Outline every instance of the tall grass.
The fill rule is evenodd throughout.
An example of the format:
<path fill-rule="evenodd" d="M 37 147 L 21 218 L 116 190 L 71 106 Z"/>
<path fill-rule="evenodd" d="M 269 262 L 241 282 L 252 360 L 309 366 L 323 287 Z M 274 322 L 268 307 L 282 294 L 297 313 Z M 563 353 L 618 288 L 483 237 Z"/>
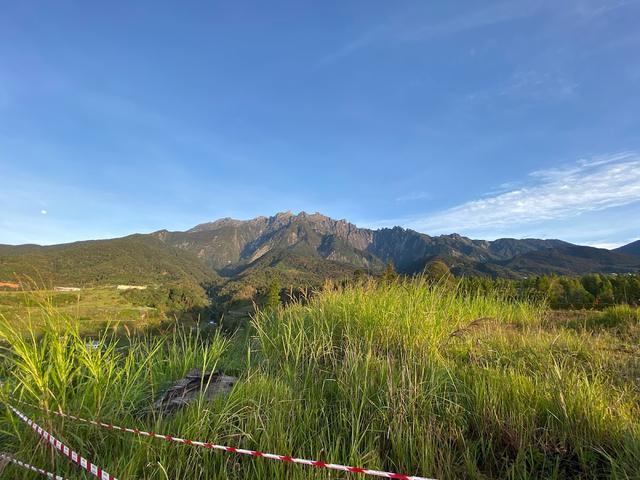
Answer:
<path fill-rule="evenodd" d="M 248 341 L 245 336 L 203 338 L 199 333 L 178 328 L 166 334 L 116 338 L 108 330 L 97 336 L 98 348 L 88 346 L 72 321 L 64 321 L 51 312 L 42 336 L 25 335 L 0 321 L 0 334 L 5 343 L 2 372 L 8 377 L 2 391 L 41 405 L 170 434 L 265 451 L 440 478 L 636 478 L 640 461 L 640 412 L 636 373 L 640 374 L 633 345 L 639 338 L 637 322 L 618 335 L 619 329 L 598 330 L 548 324 L 541 304 L 502 298 L 499 294 L 467 295 L 445 285 L 430 285 L 420 279 L 383 285 L 371 283 L 343 289 L 327 289 L 307 303 L 297 303 L 255 316 Z M 336 473 L 186 447 L 97 429 L 25 409 L 26 413 L 121 479 L 336 478 Z M 220 368 L 241 377 L 229 395 L 211 402 L 202 402 L 166 417 L 143 414 L 160 390 L 194 366 L 207 369 Z M 73 478 L 75 468 L 37 444 L 33 435 L 5 410 L 0 418 L 3 449 Z"/>
<path fill-rule="evenodd" d="M 307 410 L 313 412 L 320 435 L 309 440 L 321 448 L 326 444 L 342 446 L 336 455 L 374 466 L 451 478 L 564 478 L 635 477 L 640 463 L 640 429 L 637 391 L 618 385 L 592 348 L 593 338 L 543 325 L 543 305 L 502 299 L 498 294 L 464 296 L 442 285 L 430 286 L 421 280 L 387 285 L 372 284 L 342 291 L 327 291 L 309 305 L 296 305 L 274 313 L 261 315 L 254 321 L 267 371 L 284 378 L 294 391 L 301 392 Z"/>
<path fill-rule="evenodd" d="M 123 339 L 113 334 L 111 329 L 106 329 L 89 339 L 81 335 L 79 323 L 49 310 L 44 314 L 45 323 L 25 336 L 21 325 L 18 329 L 4 319 L 0 319 L 0 335 L 4 373 L 9 378 L 2 391 L 3 401 L 10 401 L 9 395 L 47 408 L 75 412 L 88 418 L 100 418 L 117 420 L 127 425 L 148 426 L 154 424 L 154 417 L 144 416 L 159 390 L 194 367 L 209 371 L 215 368 L 229 341 L 217 335 L 206 341 L 195 331 L 177 328 L 169 334 L 135 335 Z M 119 473 L 122 478 L 137 477 L 140 473 L 140 467 L 148 459 L 145 444 L 137 440 L 119 438 L 95 429 L 50 417 L 41 426 L 52 428 L 61 439 L 85 452 L 104 468 Z M 66 462 L 51 455 L 45 446 L 33 447 L 38 443 L 29 430 L 17 422 L 8 409 L 4 409 L 2 423 L 3 448 L 41 464 L 50 464 L 55 461 L 58 473 L 73 472 Z M 18 405 L 37 422 L 44 415 L 40 412 Z M 167 426 L 177 426 L 168 421 Z M 163 470 L 161 461 L 157 468 Z"/>

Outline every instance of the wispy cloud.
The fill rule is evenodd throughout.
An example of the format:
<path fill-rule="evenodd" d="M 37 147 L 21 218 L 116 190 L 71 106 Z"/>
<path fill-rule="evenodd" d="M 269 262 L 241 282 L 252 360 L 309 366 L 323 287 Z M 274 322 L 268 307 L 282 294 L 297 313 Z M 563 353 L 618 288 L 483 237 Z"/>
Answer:
<path fill-rule="evenodd" d="M 568 98 L 573 96 L 579 86 L 577 82 L 560 73 L 554 73 L 546 71 L 532 70 L 516 71 L 500 91 L 500 95 L 522 99 L 526 99 L 537 101 L 548 99 L 558 100 Z"/>
<path fill-rule="evenodd" d="M 396 202 L 405 202 L 421 200 L 429 198 L 430 194 L 428 192 L 420 191 L 412 192 L 400 196 L 396 198 Z"/>
<path fill-rule="evenodd" d="M 478 9 L 467 9 L 448 17 L 434 20 L 429 9 L 417 11 L 413 10 L 403 12 L 402 14 L 387 20 L 361 33 L 321 59 L 317 65 L 322 67 L 349 56 L 363 49 L 379 44 L 415 42 L 423 41 L 435 37 L 457 34 L 462 32 L 504 23 L 530 16 L 540 11 L 541 1 L 517 5 L 512 2 L 502 2 Z"/>
<path fill-rule="evenodd" d="M 530 173 L 528 180 L 520 187 L 501 193 L 466 202 L 441 212 L 403 222 L 407 226 L 418 230 L 441 233 L 456 231 L 463 232 L 494 229 L 511 229 L 515 226 L 575 217 L 587 212 L 603 210 L 640 201 L 640 154 L 633 152 L 624 152 L 618 154 L 583 160 L 556 168 L 540 170 Z"/>
<path fill-rule="evenodd" d="M 399 34 L 400 39 L 406 41 L 418 41 L 437 36 L 448 35 L 509 22 L 531 16 L 539 11 L 542 3 L 538 1 L 524 4 L 511 2 L 503 2 L 492 4 L 476 10 L 466 10 L 455 16 L 436 22 L 429 23 L 421 27 L 409 29 Z"/>
<path fill-rule="evenodd" d="M 597 17 L 602 16 L 626 7 L 631 6 L 638 5 L 639 1 L 637 0 L 622 0 L 615 2 L 611 1 L 602 3 L 603 2 L 577 2 L 575 5 L 573 10 L 575 14 L 587 20 L 590 20 Z"/>
<path fill-rule="evenodd" d="M 621 0 L 617 2 L 602 0 L 588 1 L 578 0 L 561 3 L 549 0 L 536 0 L 527 2 L 517 2 L 505 1 L 483 4 L 482 8 L 462 8 L 452 15 L 434 18 L 432 7 L 407 10 L 392 18 L 388 18 L 373 27 L 358 34 L 319 60 L 316 66 L 324 67 L 367 48 L 383 44 L 400 44 L 426 41 L 439 37 L 454 35 L 485 28 L 497 26 L 536 17 L 546 20 L 553 18 L 560 19 L 564 28 L 569 29 L 575 28 L 577 24 L 583 25 L 596 19 L 627 7 L 638 5 L 640 0 Z M 525 78 L 513 80 L 528 83 L 543 80 L 545 84 L 554 83 L 562 90 L 572 91 L 575 87 L 574 82 L 560 77 L 551 77 L 541 80 L 537 74 L 538 79 Z"/>
<path fill-rule="evenodd" d="M 363 48 L 367 47 L 376 42 L 390 31 L 390 27 L 386 25 L 380 25 L 367 31 L 343 45 L 336 50 L 330 53 L 318 61 L 317 67 L 322 67 L 337 61 L 354 53 Z"/>

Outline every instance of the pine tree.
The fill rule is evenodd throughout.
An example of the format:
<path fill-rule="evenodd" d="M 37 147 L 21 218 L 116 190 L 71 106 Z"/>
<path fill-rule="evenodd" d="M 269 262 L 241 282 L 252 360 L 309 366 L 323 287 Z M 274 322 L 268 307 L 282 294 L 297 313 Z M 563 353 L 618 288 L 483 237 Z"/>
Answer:
<path fill-rule="evenodd" d="M 266 310 L 272 310 L 276 309 L 280 306 L 281 300 L 280 298 L 281 286 L 280 282 L 278 278 L 274 278 L 269 284 L 267 288 L 265 306 Z"/>

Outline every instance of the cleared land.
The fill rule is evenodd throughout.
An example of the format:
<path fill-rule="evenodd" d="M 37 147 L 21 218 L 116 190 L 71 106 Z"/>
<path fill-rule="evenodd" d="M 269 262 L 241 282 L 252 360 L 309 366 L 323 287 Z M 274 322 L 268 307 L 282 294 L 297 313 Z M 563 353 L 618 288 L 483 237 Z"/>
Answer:
<path fill-rule="evenodd" d="M 124 295 L 114 287 L 107 287 L 85 288 L 78 292 L 59 292 L 52 290 L 42 290 L 26 292 L 0 292 L 0 315 L 15 327 L 27 332 L 30 328 L 41 329 L 45 324 L 47 319 L 53 315 L 67 318 L 78 322 L 83 332 L 93 332 L 108 325 L 115 327 L 126 325 L 137 328 L 144 328 L 157 323 L 164 319 L 162 313 L 155 308 L 137 304 Z"/>
<path fill-rule="evenodd" d="M 637 478 L 640 461 L 640 314 L 628 306 L 571 317 L 550 314 L 542 304 L 500 298 L 493 294 L 464 294 L 419 280 L 386 284 L 368 283 L 344 289 L 327 290 L 304 303 L 257 314 L 251 327 L 230 338 L 179 329 L 167 335 L 131 336 L 125 346 L 110 333 L 103 335 L 98 349 L 88 346 L 73 322 L 64 322 L 50 310 L 44 337 L 25 336 L 5 320 L 0 328 L 5 344 L 2 372 L 7 379 L 1 390 L 49 407 L 188 438 L 207 440 L 234 446 L 438 478 Z M 175 445 L 111 432 L 29 412 L 118 478 L 279 479 L 337 478 L 335 473 Z M 162 418 L 140 415 L 162 389 L 194 367 L 217 368 L 241 378 L 227 397 L 192 406 L 173 416 Z M 2 442 L 7 451 L 72 478 L 78 472 L 63 459 L 55 458 L 4 409 L 0 418 Z"/>

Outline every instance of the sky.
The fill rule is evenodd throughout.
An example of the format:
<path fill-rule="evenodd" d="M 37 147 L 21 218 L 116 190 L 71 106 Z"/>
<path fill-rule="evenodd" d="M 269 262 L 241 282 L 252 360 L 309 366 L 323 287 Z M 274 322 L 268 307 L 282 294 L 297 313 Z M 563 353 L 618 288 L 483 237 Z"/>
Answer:
<path fill-rule="evenodd" d="M 305 1 L 167 2 L 163 1 L 49 2 L 0 0 L 0 243 L 58 243 L 165 229 L 181 231 L 203 222 L 227 216 L 243 219 L 289 210 L 321 213 L 372 228 L 399 225 L 433 235 L 456 232 L 473 238 L 526 237 L 553 238 L 609 248 L 640 238 L 640 0 L 490 1 Z"/>

